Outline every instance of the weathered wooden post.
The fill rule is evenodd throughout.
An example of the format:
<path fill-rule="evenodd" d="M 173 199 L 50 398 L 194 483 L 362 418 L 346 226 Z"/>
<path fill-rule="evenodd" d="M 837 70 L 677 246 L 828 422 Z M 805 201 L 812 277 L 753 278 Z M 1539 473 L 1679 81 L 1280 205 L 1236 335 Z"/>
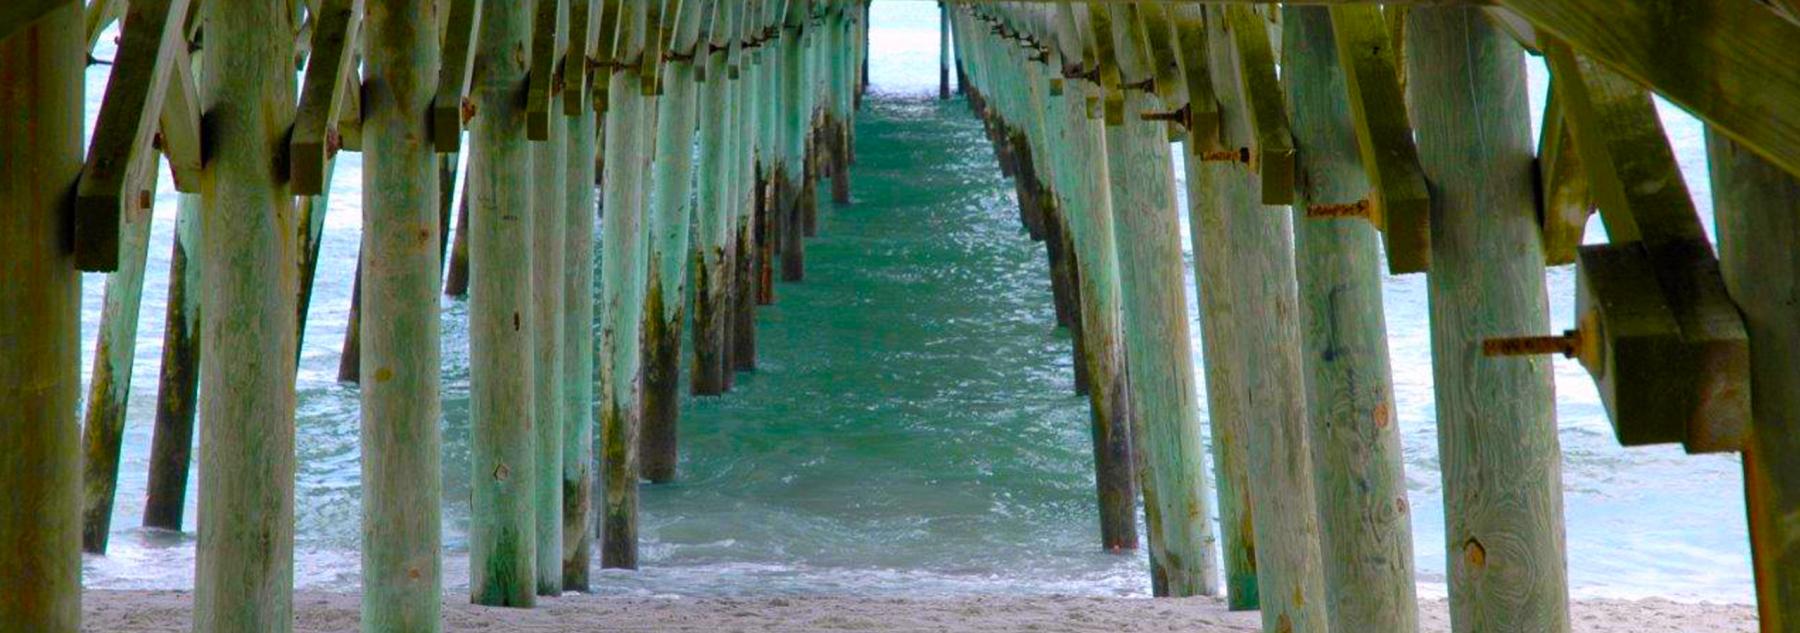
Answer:
<path fill-rule="evenodd" d="M 1800 601 L 1800 551 L 1795 548 L 1797 526 L 1791 520 L 1800 497 L 1800 471 L 1794 464 L 1800 457 L 1800 433 L 1794 432 L 1795 401 L 1800 392 L 1800 368 L 1793 364 L 1795 350 L 1800 347 L 1800 329 L 1794 307 L 1800 292 L 1800 264 L 1794 258 L 1800 233 L 1800 215 L 1796 215 L 1800 186 L 1794 176 L 1768 163 L 1711 128 L 1707 138 L 1721 267 L 1730 293 L 1741 310 L 1751 343 L 1752 410 L 1754 417 L 1751 439 L 1743 454 L 1748 512 L 1761 631 L 1791 631 L 1800 626 L 1800 615 L 1793 612 Z"/>
<path fill-rule="evenodd" d="M 105 554 L 109 536 L 136 346 L 137 328 L 154 202 L 156 154 L 149 154 L 137 171 L 145 176 L 134 185 L 141 193 L 128 197 L 122 210 L 118 268 L 107 276 L 102 312 L 83 422 L 83 552 Z"/>
<path fill-rule="evenodd" d="M 806 163 L 809 113 L 806 108 L 808 81 L 806 57 L 803 39 L 810 13 L 810 0 L 789 0 L 781 21 L 779 82 L 780 90 L 773 119 L 779 123 L 779 144 L 773 180 L 777 191 L 774 216 L 780 231 L 778 246 L 780 250 L 782 281 L 796 282 L 804 280 L 805 210 L 808 183 Z"/>
<path fill-rule="evenodd" d="M 1533 197 L 1532 148 L 1522 49 L 1474 8 L 1415 8 L 1409 12 L 1406 47 L 1408 100 L 1416 125 L 1421 163 L 1431 187 L 1431 267 L 1429 273 L 1432 346 L 1445 503 L 1452 626 L 1456 631 L 1514 630 L 1565 631 L 1569 629 L 1559 454 L 1549 359 L 1484 358 L 1480 348 L 1482 338 L 1546 330 L 1548 320 L 1541 251 Z"/>
<path fill-rule="evenodd" d="M 535 459 L 533 493 L 536 537 L 535 582 L 538 595 L 559 596 L 562 590 L 563 450 L 564 379 L 563 375 L 565 259 L 563 250 L 566 230 L 566 124 L 555 75 L 567 45 L 567 0 L 537 0 L 533 28 L 531 61 L 526 98 L 528 136 L 531 140 L 531 200 L 532 204 L 531 281 L 532 357 Z"/>
<path fill-rule="evenodd" d="M 143 524 L 148 527 L 180 531 L 185 513 L 187 485 L 192 459 L 194 421 L 196 417 L 200 359 L 202 283 L 198 258 L 202 204 L 198 194 L 180 194 L 172 250 L 156 415 L 154 425 Z"/>
<path fill-rule="evenodd" d="M 202 97 L 208 113 L 209 158 L 202 173 L 203 220 L 201 253 L 204 287 L 202 383 L 206 385 L 201 411 L 199 513 L 194 608 L 196 632 L 285 631 L 292 627 L 292 599 L 295 367 L 290 361 L 295 351 L 295 299 L 297 290 L 296 211 L 285 177 L 272 170 L 295 113 L 292 39 L 279 35 L 293 32 L 285 2 L 265 1 L 206 3 L 207 46 L 218 56 L 228 56 L 234 63 L 208 63 L 202 71 Z"/>
<path fill-rule="evenodd" d="M 742 26 L 740 51 L 739 114 L 736 125 L 739 144 L 737 151 L 739 188 L 731 250 L 734 260 L 730 341 L 730 370 L 754 370 L 756 363 L 755 309 L 761 296 L 761 273 L 766 259 L 756 239 L 759 231 L 758 216 L 765 199 L 762 156 L 766 149 L 759 126 L 765 109 L 767 68 L 761 35 L 768 10 L 766 1 L 755 0 L 746 7 Z"/>
<path fill-rule="evenodd" d="M 1306 211 L 1316 205 L 1354 204 L 1370 195 L 1357 146 L 1357 138 L 1333 32 L 1332 11 L 1321 7 L 1289 7 L 1283 10 L 1283 75 L 1297 150 L 1298 185 L 1294 207 L 1295 245 L 1300 296 L 1312 451 L 1331 630 L 1411 632 L 1418 629 L 1410 517 L 1399 432 L 1395 419 L 1383 305 L 1380 236 L 1370 222 L 1352 219 L 1308 219 Z M 1369 6 L 1348 9 L 1374 18 L 1379 27 L 1380 8 Z M 1390 48 L 1384 59 L 1395 60 Z"/>
<path fill-rule="evenodd" d="M 481 14 L 471 99 L 469 178 L 474 199 L 470 213 L 470 318 L 471 448 L 470 590 L 473 603 L 490 606 L 527 607 L 535 605 L 534 574 L 536 569 L 534 484 L 536 477 L 535 409 L 532 355 L 534 320 L 531 316 L 533 219 L 530 146 L 526 136 L 527 112 L 522 98 L 527 88 L 533 2 L 487 3 Z"/>
<path fill-rule="evenodd" d="M 643 478 L 658 484 L 675 480 L 678 458 L 679 383 L 682 329 L 685 322 L 687 263 L 691 219 L 694 214 L 693 147 L 696 133 L 699 86 L 696 77 L 695 55 L 700 43 L 700 22 L 709 3 L 703 0 L 683 0 L 670 17 L 672 30 L 662 77 L 663 92 L 657 104 L 654 158 L 651 173 L 651 196 L 649 210 L 648 281 L 644 320 L 644 385 L 640 464 Z M 710 189 L 714 182 L 703 182 L 699 186 Z M 707 117 L 719 117 L 721 112 L 707 112 Z"/>
<path fill-rule="evenodd" d="M 1050 107 L 1064 152 L 1053 161 L 1057 190 L 1064 193 L 1063 207 L 1068 215 L 1081 269 L 1081 314 L 1090 385 L 1089 396 L 1102 546 L 1110 551 L 1132 550 L 1139 546 L 1135 518 L 1137 489 L 1134 473 L 1123 334 L 1119 275 L 1112 208 L 1107 189 L 1109 174 L 1104 152 L 1105 131 L 1101 122 L 1087 117 L 1087 99 L 1099 88 L 1085 80 L 1069 80 L 1061 102 Z M 1069 36 L 1058 38 L 1059 59 L 1065 69 L 1083 67 L 1097 59 L 1085 54 L 1081 40 Z M 1074 11 L 1068 3 L 1058 6 L 1059 21 L 1073 29 Z M 971 60 L 985 56 L 979 47 L 971 52 Z M 986 60 L 973 62 L 977 67 L 986 68 Z"/>
<path fill-rule="evenodd" d="M 826 73 L 827 123 L 824 133 L 827 137 L 832 202 L 842 205 L 851 203 L 851 180 L 849 171 L 851 150 L 851 131 L 854 127 L 854 112 L 851 101 L 851 72 L 850 22 L 844 2 L 839 2 L 831 9 L 827 19 L 827 42 L 823 53 L 829 63 Z"/>
<path fill-rule="evenodd" d="M 640 340 L 646 278 L 647 257 L 643 176 L 648 168 L 643 128 L 655 122 L 651 103 L 642 90 L 643 75 L 640 69 L 659 60 L 644 58 L 650 22 L 644 7 L 628 1 L 618 4 L 618 42 L 613 51 L 606 117 L 601 263 L 604 320 L 601 333 L 599 386 L 604 507 L 600 525 L 602 567 L 635 568 L 637 563 L 638 439 L 640 407 Z"/>
<path fill-rule="evenodd" d="M 733 77 L 736 67 L 738 25 L 744 10 L 743 2 L 711 2 L 712 27 L 707 33 L 704 77 L 700 109 L 708 114 L 699 118 L 700 162 L 698 176 L 695 240 L 687 256 L 693 269 L 692 302 L 694 306 L 693 359 L 690 390 L 696 395 L 719 395 L 729 388 L 731 373 L 728 362 L 727 330 L 729 326 L 730 266 L 729 238 L 737 184 L 737 155 L 738 81 Z"/>
<path fill-rule="evenodd" d="M 592 550 L 591 509 L 595 389 L 595 256 L 597 117 L 590 82 L 605 80 L 588 74 L 588 66 L 602 44 L 611 46 L 611 37 L 606 28 L 615 26 L 603 19 L 603 0 L 571 0 L 570 11 L 569 46 L 562 85 L 567 145 L 565 181 L 565 308 L 562 316 L 564 403 L 562 418 L 562 589 L 573 591 L 590 591 L 589 572 Z"/>
<path fill-rule="evenodd" d="M 0 483 L 14 492 L 0 513 L 0 579 L 9 593 L 0 603 L 0 621 L 17 631 L 75 633 L 81 629 L 81 474 L 80 431 L 75 418 L 80 386 L 80 275 L 64 239 L 74 183 L 83 166 L 83 11 L 79 2 L 65 2 L 19 30 L 0 35 L 0 117 L 0 195 L 0 281 L 0 354 L 0 417 L 9 420 L 0 436 Z"/>
<path fill-rule="evenodd" d="M 464 204 L 459 207 L 455 225 L 455 233 L 446 265 L 447 269 L 444 294 L 448 296 L 461 298 L 467 296 L 469 282 L 468 277 L 468 235 L 470 227 L 468 205 Z"/>
<path fill-rule="evenodd" d="M 1204 446 L 1201 442 L 1196 380 L 1194 376 L 1172 159 L 1165 124 L 1144 119 L 1138 114 L 1166 109 L 1154 93 L 1127 88 L 1123 120 L 1106 128 L 1106 152 L 1120 281 L 1122 318 L 1131 403 L 1133 444 L 1144 501 L 1152 564 L 1168 596 L 1215 595 L 1218 591 Z M 1122 86 L 1155 83 L 1154 63 L 1135 7 L 1090 9 L 1097 40 L 1109 40 Z"/>
<path fill-rule="evenodd" d="M 441 57 L 436 21 L 419 19 L 450 8 L 432 0 L 381 1 L 370 3 L 366 11 L 363 104 L 364 309 L 369 316 L 363 332 L 362 375 L 371 378 L 362 385 L 363 567 L 362 615 L 364 632 L 436 631 L 441 629 L 441 545 L 440 318 L 437 300 L 441 257 L 440 166 L 432 145 L 430 112 Z"/>

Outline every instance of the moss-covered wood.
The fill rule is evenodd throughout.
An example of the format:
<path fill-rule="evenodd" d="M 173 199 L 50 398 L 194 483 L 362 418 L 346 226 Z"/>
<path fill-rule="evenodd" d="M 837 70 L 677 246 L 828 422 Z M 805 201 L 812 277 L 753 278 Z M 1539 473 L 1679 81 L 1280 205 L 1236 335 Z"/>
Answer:
<path fill-rule="evenodd" d="M 179 198 L 175 233 L 173 237 L 158 388 L 157 407 L 153 430 L 143 523 L 147 527 L 178 531 L 182 529 L 192 457 L 194 424 L 198 407 L 199 362 L 201 353 L 201 288 L 199 253 L 201 201 L 198 194 L 181 194 Z"/>
<path fill-rule="evenodd" d="M 601 258 L 603 321 L 601 328 L 599 395 L 601 446 L 601 481 L 604 503 L 600 511 L 601 565 L 608 568 L 635 568 L 637 564 L 639 415 L 641 410 L 641 328 L 646 283 L 647 245 L 644 180 L 648 169 L 648 128 L 654 128 L 654 102 L 642 95 L 640 65 L 649 31 L 648 15 L 634 3 L 620 2 L 617 15 L 620 29 L 613 57 L 619 67 L 611 74 L 606 119 Z"/>

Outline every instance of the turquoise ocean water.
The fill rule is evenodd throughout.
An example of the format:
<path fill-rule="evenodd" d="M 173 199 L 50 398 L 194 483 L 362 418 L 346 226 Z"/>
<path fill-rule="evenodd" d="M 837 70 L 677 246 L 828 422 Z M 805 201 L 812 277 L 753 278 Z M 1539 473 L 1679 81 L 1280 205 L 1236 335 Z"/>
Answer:
<path fill-rule="evenodd" d="M 597 590 L 604 593 L 707 595 L 829 592 L 842 594 L 1045 593 L 1143 596 L 1149 589 L 1142 556 L 1113 556 L 1098 551 L 1085 401 L 1072 395 L 1067 336 L 1055 331 L 1042 248 L 1021 234 L 1010 184 L 999 176 L 984 138 L 962 101 L 936 102 L 937 13 L 931 2 L 877 0 L 873 10 L 872 93 L 858 119 L 854 206 L 822 205 L 820 236 L 808 245 L 808 282 L 778 285 L 778 304 L 759 312 L 760 369 L 724 398 L 684 400 L 682 480 L 644 489 L 644 570 L 598 574 Z M 1670 447 L 1626 450 L 1617 446 L 1595 390 L 1578 365 L 1556 363 L 1571 584 L 1575 595 L 1749 602 L 1751 587 L 1739 468 L 1735 456 L 1689 457 Z M 358 389 L 334 382 L 360 235 L 360 157 L 345 153 L 338 166 L 298 385 L 297 584 L 304 590 L 352 590 L 359 581 Z M 101 588 L 190 588 L 193 575 L 193 491 L 186 534 L 140 529 L 176 198 L 166 173 L 159 189 L 110 553 L 85 558 L 85 583 Z M 1445 558 L 1423 276 L 1390 277 L 1385 295 L 1422 594 L 1442 595 Z M 443 340 L 446 583 L 466 587 L 468 380 L 465 304 L 446 298 Z M 1700 126 L 1666 106 L 1665 119 L 1699 205 L 1711 220 Z M 1572 322 L 1573 271 L 1547 271 L 1555 328 Z M 89 363 L 105 277 L 84 279 L 84 363 Z M 91 118 L 105 88 L 106 66 L 89 71 L 88 106 Z M 1533 99 L 1541 105 L 1546 74 L 1533 60 Z"/>

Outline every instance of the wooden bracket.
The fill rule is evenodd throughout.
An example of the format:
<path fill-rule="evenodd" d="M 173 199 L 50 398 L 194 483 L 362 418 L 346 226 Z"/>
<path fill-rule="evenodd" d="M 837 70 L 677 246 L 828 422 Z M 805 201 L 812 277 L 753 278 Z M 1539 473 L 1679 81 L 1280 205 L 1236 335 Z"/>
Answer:
<path fill-rule="evenodd" d="M 130 196 L 136 195 L 141 175 L 134 172 L 148 164 L 152 170 L 155 162 L 140 159 L 147 152 L 155 152 L 152 142 L 169 84 L 165 79 L 174 65 L 175 51 L 187 45 L 180 35 L 189 0 L 138 0 L 129 6 L 117 55 L 77 186 L 74 215 L 73 248 L 78 269 L 93 272 L 115 271 L 119 263 L 121 215 Z"/>
<path fill-rule="evenodd" d="M 594 80 L 594 73 L 590 73 L 590 60 L 598 46 L 602 19 L 599 0 L 570 0 L 568 46 L 564 62 L 561 88 L 564 100 L 564 112 L 566 116 L 577 116 L 586 110 L 592 91 L 588 82 Z"/>
<path fill-rule="evenodd" d="M 300 100 L 289 145 L 290 191 L 295 195 L 321 195 L 325 190 L 326 164 L 343 145 L 337 124 L 347 91 L 348 77 L 354 65 L 356 45 L 364 0 L 327 0 L 316 22 L 312 55 L 308 62 Z"/>
<path fill-rule="evenodd" d="M 537 5 L 531 45 L 532 49 L 528 81 L 526 107 L 528 140 L 545 141 L 549 139 L 554 97 L 557 86 L 557 69 L 567 48 L 568 0 L 541 0 Z"/>
<path fill-rule="evenodd" d="M 1221 114 L 1209 67 L 1208 55 L 1209 45 L 1201 10 L 1197 7 L 1169 7 L 1169 26 L 1172 33 L 1182 80 L 1187 92 L 1188 132 L 1185 143 L 1191 144 L 1196 155 L 1223 149 L 1220 138 Z"/>
<path fill-rule="evenodd" d="M 648 12 L 648 31 L 642 54 L 639 60 L 640 76 L 640 94 L 647 97 L 661 95 L 663 90 L 660 72 L 665 51 L 671 36 L 670 25 L 665 22 L 673 17 L 663 10 L 660 2 L 650 2 L 645 10 Z"/>
<path fill-rule="evenodd" d="M 599 16 L 599 41 L 594 53 L 591 85 L 592 95 L 590 100 L 597 114 L 604 115 L 609 106 L 610 77 L 617 66 L 615 56 L 620 28 L 618 23 L 619 3 L 613 0 L 607 0 L 603 2 Z"/>
<path fill-rule="evenodd" d="M 1234 4 L 1223 8 L 1232 41 L 1230 49 L 1237 66 L 1238 87 L 1253 129 L 1254 142 L 1251 169 L 1259 174 L 1262 186 L 1261 197 L 1265 205 L 1288 205 L 1293 203 L 1295 188 L 1295 152 L 1282 88 L 1276 74 L 1273 49 L 1265 20 L 1250 7 Z"/>
<path fill-rule="evenodd" d="M 169 82 L 159 118 L 159 132 L 160 147 L 167 159 L 177 192 L 198 193 L 200 189 L 200 173 L 204 166 L 200 126 L 200 104 L 192 67 L 191 55 L 186 45 L 174 48 L 167 80 Z"/>
<path fill-rule="evenodd" d="M 1397 69 L 1399 64 L 1380 8 L 1373 5 L 1330 6 L 1329 11 L 1364 170 L 1371 187 L 1369 220 L 1382 232 L 1390 273 L 1399 274 L 1425 271 L 1430 266 L 1430 201 L 1426 180 L 1419 159 Z"/>
<path fill-rule="evenodd" d="M 461 135 L 468 118 L 473 115 L 472 108 L 467 107 L 480 23 L 483 0 L 450 0 L 450 11 L 436 93 L 431 110 L 433 142 L 438 152 L 451 153 L 460 151 Z"/>
<path fill-rule="evenodd" d="M 336 125 L 341 151 L 362 152 L 361 134 L 362 130 L 362 82 L 358 68 L 354 63 L 344 77 L 343 102 L 338 111 Z"/>
<path fill-rule="evenodd" d="M 1577 249 L 1581 246 L 1586 226 L 1594 208 L 1586 171 L 1566 121 L 1558 84 L 1569 80 L 1552 77 L 1544 111 L 1538 155 L 1536 159 L 1540 189 L 1538 211 L 1541 239 L 1547 266 L 1566 265 L 1575 263 Z"/>

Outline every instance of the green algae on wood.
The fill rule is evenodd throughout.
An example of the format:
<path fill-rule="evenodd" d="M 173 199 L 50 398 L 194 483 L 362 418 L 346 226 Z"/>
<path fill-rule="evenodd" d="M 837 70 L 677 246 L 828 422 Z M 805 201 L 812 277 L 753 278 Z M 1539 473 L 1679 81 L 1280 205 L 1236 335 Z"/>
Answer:
<path fill-rule="evenodd" d="M 1560 456 L 1553 404 L 1553 386 L 1549 359 L 1500 359 L 1483 357 L 1479 339 L 1497 334 L 1544 331 L 1549 323 L 1535 209 L 1524 57 L 1520 46 L 1474 9 L 1416 7 L 1408 12 L 1408 98 L 1418 134 L 1421 163 L 1432 186 L 1433 262 L 1428 278 L 1434 375 L 1445 503 L 1450 614 L 1455 631 L 1569 631 Z"/>
<path fill-rule="evenodd" d="M 199 194 L 180 194 L 175 230 L 173 237 L 156 411 L 143 516 L 144 527 L 179 531 L 183 523 L 193 446 L 193 433 L 198 404 L 202 290 L 198 257 L 201 204 Z"/>
<path fill-rule="evenodd" d="M 0 111 L 35 115 L 0 117 L 0 161 L 9 166 L 0 172 L 0 257 L 8 263 L 0 269 L 0 303 L 9 307 L 0 317 L 0 419 L 8 420 L 0 439 L 0 482 L 12 490 L 0 516 L 0 580 L 8 589 L 0 604 L 0 623 L 9 630 L 48 633 L 78 633 L 81 615 L 81 468 L 80 433 L 76 417 L 81 381 L 79 356 L 81 277 L 64 241 L 67 208 L 72 204 L 72 184 L 82 169 L 84 79 L 81 4 L 69 1 L 50 8 L 16 32 L 0 31 L 0 79 L 8 88 L 0 92 Z"/>
<path fill-rule="evenodd" d="M 374 2 L 368 7 L 365 40 L 363 183 L 364 238 L 363 307 L 369 317 L 363 330 L 362 374 L 370 378 L 361 387 L 363 514 L 362 630 L 369 633 L 439 631 L 442 600 L 440 319 L 437 287 L 442 257 L 444 170 L 430 138 L 430 110 L 440 56 L 436 21 L 417 18 L 435 14 L 434 0 L 409 0 L 405 2 Z"/>
<path fill-rule="evenodd" d="M 204 284 L 202 383 L 198 536 L 193 624 L 197 633 L 291 630 L 294 538 L 295 414 L 295 320 L 294 301 L 298 286 L 295 201 L 282 176 L 271 169 L 295 111 L 295 88 L 291 80 L 294 47 L 290 38 L 269 36 L 292 32 L 291 16 L 278 0 L 206 3 L 207 46 L 230 53 L 234 63 L 208 63 L 202 70 L 202 94 L 208 113 L 209 158 L 202 176 L 202 242 L 200 250 Z"/>
<path fill-rule="evenodd" d="M 1361 169 L 1354 118 L 1343 96 L 1348 79 L 1337 58 L 1342 46 L 1333 47 L 1333 11 L 1316 7 L 1289 7 L 1283 10 L 1283 69 L 1297 151 L 1298 187 L 1295 206 L 1295 249 L 1300 296 L 1311 443 L 1331 630 L 1407 633 L 1419 630 L 1410 512 L 1394 398 L 1383 307 L 1380 239 L 1373 225 L 1355 220 L 1307 219 L 1304 211 L 1312 205 L 1355 202 L 1368 191 L 1368 180 Z"/>
<path fill-rule="evenodd" d="M 713 3 L 713 26 L 708 35 L 702 98 L 699 109 L 707 114 L 700 117 L 697 204 L 694 215 L 695 237 L 687 255 L 693 276 L 692 303 L 694 307 L 693 358 L 690 377 L 691 391 L 696 395 L 720 395 L 728 388 L 731 370 L 727 365 L 727 330 L 729 326 L 730 268 L 729 242 L 738 176 L 736 151 L 742 149 L 737 142 L 738 81 L 731 79 L 730 65 L 743 3 Z"/>
<path fill-rule="evenodd" d="M 490 4 L 482 14 L 472 99 L 478 113 L 470 123 L 470 156 L 467 178 L 471 181 L 469 310 L 471 443 L 470 594 L 473 603 L 490 606 L 527 607 L 535 605 L 535 505 L 532 491 L 536 476 L 535 409 L 532 354 L 534 320 L 531 315 L 533 221 L 530 147 L 525 135 L 526 114 L 522 97 L 527 81 L 527 51 L 532 21 L 531 2 L 511 5 Z"/>
<path fill-rule="evenodd" d="M 154 200 L 156 154 L 147 154 L 138 159 L 150 164 L 135 169 L 141 179 L 130 186 L 143 188 L 124 202 L 117 269 L 106 277 L 105 292 L 83 422 L 83 552 L 104 554 L 108 543 L 136 349 L 136 340 Z"/>

